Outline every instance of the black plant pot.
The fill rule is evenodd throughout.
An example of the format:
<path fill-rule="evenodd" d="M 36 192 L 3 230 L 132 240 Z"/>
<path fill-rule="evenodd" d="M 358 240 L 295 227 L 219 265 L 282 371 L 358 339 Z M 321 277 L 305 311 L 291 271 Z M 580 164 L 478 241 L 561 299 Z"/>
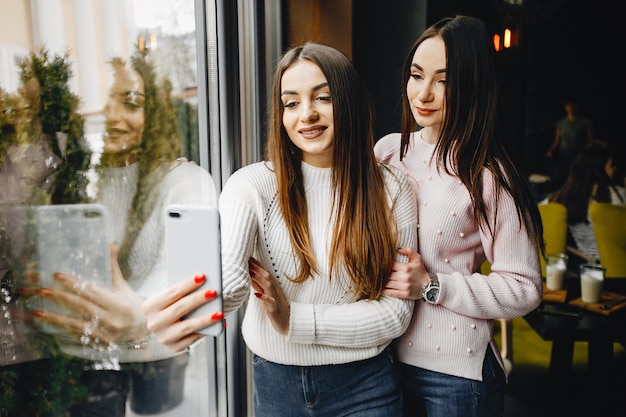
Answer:
<path fill-rule="evenodd" d="M 91 370 L 84 373 L 81 378 L 81 383 L 88 388 L 88 397 L 82 401 L 72 405 L 70 413 L 70 417 L 124 417 L 126 413 L 126 403 L 129 389 L 128 376 L 127 372 L 101 370 L 95 371 Z"/>
<path fill-rule="evenodd" d="M 131 383 L 130 406 L 133 412 L 140 414 L 157 414 L 174 408 L 183 401 L 184 393 L 185 372 L 189 359 L 189 353 L 187 352 L 172 358 L 157 361 L 133 364 L 131 371 Z"/>

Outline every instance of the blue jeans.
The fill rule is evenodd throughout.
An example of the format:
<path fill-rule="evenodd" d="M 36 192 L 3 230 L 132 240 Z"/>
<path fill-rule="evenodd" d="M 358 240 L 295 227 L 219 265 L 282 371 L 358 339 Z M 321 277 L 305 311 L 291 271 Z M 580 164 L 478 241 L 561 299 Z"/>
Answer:
<path fill-rule="evenodd" d="M 402 416 L 402 398 L 393 354 L 389 348 L 379 355 L 367 360 L 337 365 L 313 366 L 292 366 L 273 363 L 254 355 L 253 359 L 255 391 L 254 395 L 255 417 L 338 417 L 342 416 L 363 417 L 385 417 Z"/>
<path fill-rule="evenodd" d="M 403 393 L 404 410 L 403 417 L 503 417 L 506 382 L 506 375 L 498 363 L 491 348 L 488 347 L 483 366 L 483 381 L 477 381 L 427 370 L 398 362 L 398 366 Z"/>

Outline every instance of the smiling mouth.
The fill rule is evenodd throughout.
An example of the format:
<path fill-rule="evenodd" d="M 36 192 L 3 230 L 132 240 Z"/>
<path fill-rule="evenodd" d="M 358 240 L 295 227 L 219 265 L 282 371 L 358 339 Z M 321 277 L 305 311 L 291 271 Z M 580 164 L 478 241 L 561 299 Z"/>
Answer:
<path fill-rule="evenodd" d="M 325 131 L 327 129 L 324 127 L 318 127 L 320 128 L 308 129 L 304 130 L 304 129 L 299 131 L 300 134 L 306 138 L 311 138 L 316 137 Z"/>
<path fill-rule="evenodd" d="M 106 131 L 106 135 L 111 137 L 112 136 L 121 136 L 126 134 L 126 131 L 122 130 L 114 129 L 110 129 Z"/>

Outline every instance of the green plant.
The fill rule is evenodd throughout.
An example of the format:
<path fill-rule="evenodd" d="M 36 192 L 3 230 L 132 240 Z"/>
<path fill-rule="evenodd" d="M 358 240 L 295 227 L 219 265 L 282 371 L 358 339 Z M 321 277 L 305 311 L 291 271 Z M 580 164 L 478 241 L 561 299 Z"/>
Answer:
<path fill-rule="evenodd" d="M 38 51 L 33 51 L 20 62 L 21 86 L 14 95 L 0 89 L 0 164 L 2 164 L 11 146 L 37 144 L 47 141 L 52 151 L 60 162 L 50 167 L 50 176 L 41 184 L 34 185 L 35 195 L 23 195 L 23 202 L 42 204 L 76 203 L 89 200 L 86 193 L 87 180 L 86 175 L 91 156 L 84 142 L 84 120 L 78 112 L 80 101 L 70 90 L 68 83 L 71 76 L 68 54 L 51 56 L 43 46 Z M 79 379 L 84 370 L 83 362 L 59 353 L 51 337 L 40 332 L 29 348 L 42 354 L 43 359 L 29 361 L 2 366 L 0 374 L 0 417 L 20 415 L 35 416 L 66 416 L 70 405 L 87 398 L 88 390 Z M 13 289 L 22 278 L 20 268 L 13 268 L 12 273 L 3 274 L 2 291 Z M 11 260 L 9 240 L 3 238 L 0 242 L 0 256 Z M 15 177 L 21 177 L 21 173 L 13 173 Z M 0 229 L 0 237 L 6 235 Z M 5 315 L 0 320 L 11 318 Z M 44 184 L 51 184 L 50 189 Z"/>
<path fill-rule="evenodd" d="M 46 48 L 43 46 L 36 51 L 32 51 L 19 64 L 21 72 L 20 78 L 23 86 L 28 86 L 35 82 L 39 89 L 39 100 L 33 104 L 36 110 L 36 119 L 42 133 L 49 142 L 52 150 L 62 160 L 56 168 L 53 175 L 52 187 L 49 194 L 50 202 L 54 204 L 65 204 L 89 201 L 86 191 L 88 181 L 86 175 L 89 166 L 91 154 L 84 142 L 84 118 L 77 112 L 81 101 L 70 89 L 68 83 L 72 75 L 70 67 L 69 54 L 50 56 Z M 24 87 L 19 91 L 25 93 Z"/>

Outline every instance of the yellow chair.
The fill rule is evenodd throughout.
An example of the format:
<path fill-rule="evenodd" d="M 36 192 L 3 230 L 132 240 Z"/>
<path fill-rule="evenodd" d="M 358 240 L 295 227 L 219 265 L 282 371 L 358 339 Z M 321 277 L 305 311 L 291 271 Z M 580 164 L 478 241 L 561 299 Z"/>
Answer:
<path fill-rule="evenodd" d="M 566 253 L 567 229 L 567 209 L 563 204 L 554 202 L 538 205 L 543 227 L 543 237 L 546 247 L 546 254 Z M 500 329 L 500 353 L 508 372 L 511 372 L 513 365 L 513 325 L 512 320 L 504 319 L 499 319 Z M 491 265 L 486 259 L 481 266 L 481 273 L 487 276 L 491 271 Z M 543 277 L 545 277 L 545 258 L 539 253 L 541 268 Z"/>
<path fill-rule="evenodd" d="M 551 202 L 538 205 L 539 210 L 543 225 L 543 235 L 546 247 L 546 254 L 553 254 L 566 253 L 567 247 L 567 232 L 568 228 L 567 219 L 567 209 L 562 203 Z M 544 278 L 546 275 L 546 262 L 544 257 L 540 255 L 540 260 L 542 275 Z"/>
<path fill-rule="evenodd" d="M 605 275 L 607 278 L 626 277 L 626 206 L 615 205 L 607 203 L 591 203 L 589 207 L 589 215 L 594 228 L 600 261 L 600 262 L 606 269 Z"/>

